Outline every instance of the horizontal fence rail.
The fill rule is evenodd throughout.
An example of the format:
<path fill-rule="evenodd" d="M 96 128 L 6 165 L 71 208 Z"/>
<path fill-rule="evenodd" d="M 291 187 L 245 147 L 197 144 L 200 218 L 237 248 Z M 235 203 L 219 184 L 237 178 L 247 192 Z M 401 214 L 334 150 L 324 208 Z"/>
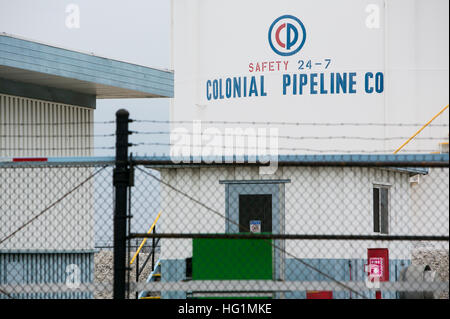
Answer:
<path fill-rule="evenodd" d="M 235 234 L 191 233 L 166 233 L 162 234 L 140 233 L 131 233 L 128 239 L 137 238 L 182 238 L 186 239 L 191 238 L 202 238 L 233 239 L 276 239 L 319 240 L 363 240 L 386 241 L 449 241 L 450 237 L 448 236 L 428 236 L 388 235 L 384 236 L 364 235 L 313 235 L 291 234 Z"/>

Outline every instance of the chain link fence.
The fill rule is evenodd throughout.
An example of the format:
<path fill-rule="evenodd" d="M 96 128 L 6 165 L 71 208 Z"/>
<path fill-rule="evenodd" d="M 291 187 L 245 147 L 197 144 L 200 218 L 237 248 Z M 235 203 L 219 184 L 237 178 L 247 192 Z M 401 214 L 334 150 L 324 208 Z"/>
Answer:
<path fill-rule="evenodd" d="M 449 167 L 424 167 L 418 160 L 404 167 L 358 166 L 347 162 L 338 166 L 281 164 L 273 175 L 262 175 L 258 167 L 253 165 L 217 164 L 186 165 L 150 160 L 133 166 L 133 186 L 128 188 L 126 276 L 127 297 L 146 299 L 173 298 L 383 298 L 448 298 L 449 220 Z M 53 164 L 47 163 L 1 165 L 0 172 L 0 298 L 112 298 L 114 273 L 114 205 L 113 162 Z"/>
<path fill-rule="evenodd" d="M 35 163 L 37 164 L 5 165 L 0 168 L 0 285 L 0 298 L 96 298 L 108 295 L 112 284 L 112 266 L 109 256 L 112 252 L 112 248 L 113 220 L 113 186 L 111 181 L 112 167 L 108 165 L 83 164 L 55 165 Z"/>
<path fill-rule="evenodd" d="M 131 238 L 144 238 L 161 240 L 161 250 L 154 274 L 135 282 L 130 281 L 130 290 L 138 291 L 140 298 L 226 298 L 230 297 L 293 298 L 448 298 L 448 261 L 449 203 L 448 168 L 434 167 L 397 167 L 355 166 L 343 163 L 339 166 L 282 166 L 272 175 L 260 175 L 259 167 L 231 165 L 145 165 L 136 167 L 136 188 L 141 190 L 132 196 L 146 198 L 155 193 L 160 193 L 159 207 L 153 208 L 147 200 L 141 203 L 150 210 L 161 211 L 157 234 L 131 231 Z M 152 221 L 134 214 L 130 225 L 151 225 Z"/>

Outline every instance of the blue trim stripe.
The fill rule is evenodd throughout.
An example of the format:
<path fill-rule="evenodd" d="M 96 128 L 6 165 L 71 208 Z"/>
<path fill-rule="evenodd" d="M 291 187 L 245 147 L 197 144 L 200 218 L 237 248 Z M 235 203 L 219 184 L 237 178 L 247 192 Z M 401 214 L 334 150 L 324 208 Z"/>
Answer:
<path fill-rule="evenodd" d="M 412 163 L 416 162 L 439 163 L 449 163 L 449 154 L 403 154 L 399 155 L 389 154 L 375 154 L 371 155 L 365 154 L 333 154 L 331 155 L 279 155 L 277 158 L 278 162 L 285 165 L 292 164 L 316 164 L 345 163 L 359 164 L 370 163 L 384 164 L 395 163 Z M 205 157 L 200 164 L 204 165 L 208 165 L 208 161 L 212 165 L 217 165 L 223 163 L 249 163 L 249 156 L 227 156 Z M 196 163 L 193 157 L 181 157 L 159 156 L 151 157 L 134 157 L 135 160 L 148 160 L 157 162 L 174 161 L 188 163 Z M 255 162 L 258 163 L 267 163 L 269 157 L 265 156 L 260 159 L 257 155 Z M 256 158 L 252 155 L 251 160 Z M 212 162 L 214 159 L 215 163 Z"/>
<path fill-rule="evenodd" d="M 28 83 L 13 81 L 0 78 L 0 93 L 10 95 L 54 102 L 85 107 L 96 109 L 96 96 L 92 94 L 87 94 L 75 92 L 69 90 L 44 86 Z"/>
<path fill-rule="evenodd" d="M 135 91 L 162 97 L 173 97 L 174 78 L 172 71 L 160 70 L 128 63 L 55 47 L 13 37 L 6 35 L 0 35 L 0 66 L 14 68 L 40 74 L 48 80 L 48 75 L 86 82 Z M 55 82 L 56 87 L 59 84 Z"/>

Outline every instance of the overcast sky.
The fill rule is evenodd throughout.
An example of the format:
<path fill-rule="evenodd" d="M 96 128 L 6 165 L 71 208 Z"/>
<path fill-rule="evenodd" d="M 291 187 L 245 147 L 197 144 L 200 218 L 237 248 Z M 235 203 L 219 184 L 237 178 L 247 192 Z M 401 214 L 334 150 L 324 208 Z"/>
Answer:
<path fill-rule="evenodd" d="M 170 61 L 170 0 L 132 0 L 128 1 L 118 0 L 13 0 L 0 0 L 0 31 L 65 48 L 87 52 L 106 57 L 156 68 L 169 69 Z M 120 108 L 125 108 L 129 110 L 132 118 L 163 120 L 169 120 L 169 103 L 167 99 L 133 99 L 129 100 L 98 100 L 95 115 L 95 121 L 113 120 L 116 111 Z M 165 152 L 167 147 L 142 147 L 133 150 L 140 155 Z M 79 27 L 70 24 L 66 25 L 67 17 L 73 12 L 71 4 L 76 5 L 79 9 Z M 167 142 L 169 137 L 153 138 L 133 136 L 133 142 L 142 142 L 144 138 L 148 141 Z M 141 126 L 134 124 L 132 129 L 151 130 L 167 130 L 167 126 L 149 127 L 149 125 Z M 113 126 L 96 125 L 94 133 L 99 134 L 113 131 Z M 113 145 L 113 138 L 96 138 L 95 146 Z M 95 155 L 104 155 L 113 154 L 112 151 L 95 150 Z"/>

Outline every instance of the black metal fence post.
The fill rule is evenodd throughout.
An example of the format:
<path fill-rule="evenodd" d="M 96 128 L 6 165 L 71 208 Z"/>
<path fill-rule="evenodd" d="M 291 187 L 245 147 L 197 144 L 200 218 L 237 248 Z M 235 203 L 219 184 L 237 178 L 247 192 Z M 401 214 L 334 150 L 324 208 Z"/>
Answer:
<path fill-rule="evenodd" d="M 119 109 L 116 113 L 116 161 L 113 178 L 113 182 L 115 189 L 114 231 L 114 274 L 113 299 L 125 299 L 126 293 L 126 251 L 127 229 L 127 189 L 130 185 L 130 173 L 128 159 L 128 138 L 129 132 L 128 128 L 129 118 L 129 112 L 123 109 Z"/>

